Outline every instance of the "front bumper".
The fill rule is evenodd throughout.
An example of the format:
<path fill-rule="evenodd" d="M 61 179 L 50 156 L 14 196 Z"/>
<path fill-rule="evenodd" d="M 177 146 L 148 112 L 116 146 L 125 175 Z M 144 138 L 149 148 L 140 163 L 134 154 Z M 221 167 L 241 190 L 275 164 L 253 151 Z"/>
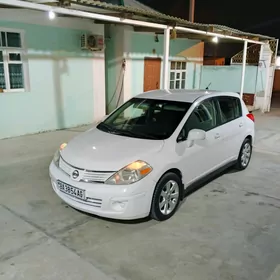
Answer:
<path fill-rule="evenodd" d="M 89 213 L 108 218 L 124 220 L 131 220 L 146 217 L 149 215 L 153 193 L 155 185 L 155 182 L 147 177 L 133 184 L 125 186 L 113 185 L 108 185 L 100 183 L 87 183 L 74 181 L 65 173 L 52 162 L 50 165 L 49 170 L 52 186 L 57 195 L 65 202 L 74 208 Z M 86 200 L 82 200 L 68 195 L 60 191 L 57 186 L 57 181 L 59 180 L 71 186 L 85 190 Z"/>

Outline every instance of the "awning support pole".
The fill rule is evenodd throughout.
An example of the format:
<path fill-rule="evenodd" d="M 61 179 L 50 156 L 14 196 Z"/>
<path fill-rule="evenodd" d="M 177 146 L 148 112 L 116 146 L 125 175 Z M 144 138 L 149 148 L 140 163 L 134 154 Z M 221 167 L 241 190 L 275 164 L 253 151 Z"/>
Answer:
<path fill-rule="evenodd" d="M 247 53 L 247 49 L 248 43 L 249 42 L 245 41 L 244 42 L 243 54 L 242 67 L 241 81 L 240 94 L 241 98 L 243 99 L 244 88 L 245 74 L 246 65 Z"/>
<path fill-rule="evenodd" d="M 170 40 L 170 27 L 166 27 L 168 28 L 164 29 L 164 47 L 163 64 L 163 89 L 165 90 L 169 90 L 169 58 Z"/>

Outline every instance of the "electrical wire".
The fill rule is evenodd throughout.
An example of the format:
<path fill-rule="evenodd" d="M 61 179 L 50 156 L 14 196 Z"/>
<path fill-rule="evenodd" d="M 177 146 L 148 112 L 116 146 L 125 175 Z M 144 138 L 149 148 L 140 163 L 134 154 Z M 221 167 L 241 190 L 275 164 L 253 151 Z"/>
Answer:
<path fill-rule="evenodd" d="M 120 105 L 119 104 L 122 93 L 124 81 L 124 74 L 123 77 L 121 87 L 119 92 L 119 96 L 117 101 L 115 109 L 116 108 Z M 125 71 L 124 69 L 123 74 Z"/>
<path fill-rule="evenodd" d="M 106 110 L 109 111 L 109 107 L 114 99 L 115 96 L 121 80 L 122 78 L 120 93 L 119 91 L 118 100 L 116 106 L 117 108 L 118 106 L 118 105 L 120 98 L 123 87 L 124 79 L 125 69 L 126 68 L 122 65 L 119 76 L 118 80 L 114 93 L 111 98 L 109 102 L 106 107 Z"/>
<path fill-rule="evenodd" d="M 122 69 L 123 71 L 123 67 L 120 72 L 118 80 L 114 93 L 111 98 L 108 104 L 107 105 L 107 109 L 108 109 L 112 102 L 117 92 L 118 87 L 120 82 L 121 76 L 123 72 Z"/>

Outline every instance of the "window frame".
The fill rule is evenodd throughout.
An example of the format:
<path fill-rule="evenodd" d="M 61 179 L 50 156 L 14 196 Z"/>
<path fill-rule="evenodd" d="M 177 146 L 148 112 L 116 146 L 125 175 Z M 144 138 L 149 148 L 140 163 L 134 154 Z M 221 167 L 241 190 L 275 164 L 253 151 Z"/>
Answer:
<path fill-rule="evenodd" d="M 221 96 L 217 96 L 215 97 L 216 101 L 216 104 L 219 116 L 219 126 L 221 126 L 225 124 L 229 123 L 238 119 L 242 117 L 243 115 L 243 111 L 241 102 L 240 98 L 233 96 L 228 96 L 225 95 Z M 220 99 L 222 99 L 225 98 L 236 100 L 238 102 L 238 106 L 240 111 L 240 113 L 239 117 L 235 117 L 234 119 L 225 121 L 222 120 L 222 111 L 220 107 L 219 100 Z"/>
<path fill-rule="evenodd" d="M 181 135 L 184 128 L 193 112 L 195 111 L 197 107 L 201 105 L 203 102 L 208 101 L 212 101 L 216 112 L 216 125 L 212 128 L 206 131 L 204 130 L 207 134 L 207 132 L 212 130 L 220 126 L 221 118 L 220 120 L 221 116 L 220 113 L 218 109 L 219 109 L 217 105 L 217 101 L 215 96 L 214 96 L 202 100 L 196 104 L 196 105 L 190 113 L 183 125 L 176 139 L 177 144 L 178 143 L 183 142 L 187 140 L 188 135 L 185 135 L 187 136 L 181 138 Z"/>
<path fill-rule="evenodd" d="M 173 90 L 173 89 L 176 90 L 176 82 L 179 81 L 180 83 L 180 87 L 177 89 L 186 89 L 187 81 L 187 61 L 185 60 L 172 60 L 170 61 L 169 72 L 169 89 Z M 185 63 L 185 68 L 183 68 L 177 69 L 177 63 L 180 63 L 181 65 L 181 67 L 183 67 L 183 63 Z M 173 62 L 174 64 L 175 62 L 175 69 L 172 69 L 171 67 Z M 176 77 L 177 74 L 180 74 L 180 78 L 178 80 Z M 171 82 L 174 82 L 174 86 L 172 89 L 171 87 Z M 171 79 L 171 74 L 174 73 L 174 79 Z M 184 72 L 185 73 L 185 77 L 183 80 L 182 78 Z M 182 88 L 182 83 L 184 80 L 184 88 Z"/>
<path fill-rule="evenodd" d="M 20 39 L 21 47 L 13 47 L 3 46 L 0 44 L 0 51 L 2 52 L 3 58 L 3 63 L 2 61 L 4 68 L 4 76 L 6 87 L 1 94 L 6 93 L 10 93 L 25 92 L 29 90 L 30 89 L 29 78 L 28 63 L 27 56 L 27 52 L 25 42 L 25 31 L 21 29 L 8 28 L 2 27 L 0 25 L 0 34 L 2 33 L 1 32 L 9 33 L 9 32 L 13 33 L 17 33 L 20 35 Z M 10 78 L 9 67 L 10 64 L 21 64 L 22 66 L 23 78 L 23 88 L 14 88 L 16 89 L 11 88 L 10 82 Z M 10 61 L 9 56 L 9 55 L 14 53 L 19 54 L 20 54 L 22 60 L 18 61 Z M 0 42 L 2 43 L 2 39 L 0 35 L 0 38 Z M 6 39 L 7 41 L 7 36 Z"/>

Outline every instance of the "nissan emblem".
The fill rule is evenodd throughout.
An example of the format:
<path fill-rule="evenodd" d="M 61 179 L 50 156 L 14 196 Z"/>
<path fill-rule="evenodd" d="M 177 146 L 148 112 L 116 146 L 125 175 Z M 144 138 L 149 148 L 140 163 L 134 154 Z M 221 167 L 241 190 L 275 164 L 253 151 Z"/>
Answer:
<path fill-rule="evenodd" d="M 72 174 L 72 178 L 75 179 L 77 179 L 79 176 L 79 171 L 78 170 L 74 170 Z"/>

